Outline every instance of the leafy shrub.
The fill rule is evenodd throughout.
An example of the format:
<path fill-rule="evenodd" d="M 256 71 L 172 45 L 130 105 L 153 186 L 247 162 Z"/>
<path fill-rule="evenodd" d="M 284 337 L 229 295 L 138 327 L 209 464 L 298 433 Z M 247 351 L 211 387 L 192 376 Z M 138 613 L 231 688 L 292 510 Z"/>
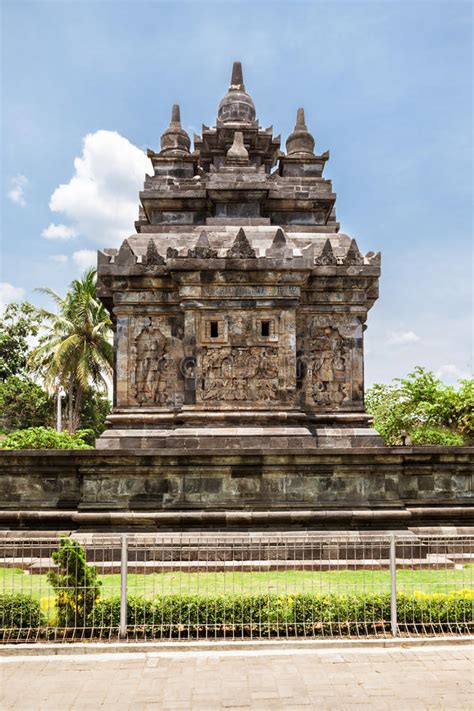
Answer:
<path fill-rule="evenodd" d="M 197 637 L 204 634 L 217 637 L 239 635 L 332 636 L 381 634 L 390 632 L 390 597 L 389 593 L 349 595 L 299 593 L 288 595 L 240 595 L 236 596 L 164 595 L 149 599 L 139 596 L 127 598 L 127 619 L 129 631 L 140 637 Z M 85 564 L 76 542 L 67 540 L 57 555 L 62 558 L 61 569 L 77 566 L 83 573 L 55 581 L 65 584 L 55 587 L 57 593 L 58 627 L 88 627 L 90 636 L 99 636 L 102 632 L 108 636 L 117 635 L 120 619 L 120 597 L 97 599 L 100 591 L 93 569 Z M 468 589 L 454 592 L 426 594 L 417 591 L 412 595 L 397 593 L 398 626 L 401 633 L 437 633 L 449 631 L 472 632 L 474 619 L 474 592 Z M 38 601 L 24 594 L 0 595 L 0 638 L 12 629 L 43 628 L 42 634 L 48 636 L 47 622 Z M 86 587 L 90 593 L 84 597 L 83 592 Z"/>
<path fill-rule="evenodd" d="M 269 636 L 277 634 L 322 636 L 326 635 L 373 634 L 388 632 L 390 628 L 390 593 L 349 595 L 298 593 L 286 596 L 271 595 L 235 596 L 164 595 L 152 598 L 130 597 L 127 601 L 127 620 L 129 629 L 140 635 L 155 637 L 167 637 L 198 636 L 207 630 L 207 635 L 217 636 L 241 634 L 247 636 L 253 633 Z M 397 610 L 400 630 L 407 632 L 426 629 L 431 632 L 441 632 L 455 626 L 456 631 L 470 631 L 474 619 L 472 590 L 452 593 L 397 595 Z M 87 620 L 87 626 L 94 628 L 111 628 L 116 634 L 120 619 L 120 598 L 99 599 Z"/>
<path fill-rule="evenodd" d="M 98 600 L 89 614 L 87 621 L 87 626 L 92 627 L 109 627 L 117 631 L 120 623 L 120 597 L 114 597 Z M 151 625 L 154 617 L 152 600 L 141 597 L 134 597 L 132 596 L 127 598 L 127 619 L 130 625 L 135 625 L 139 627 L 146 627 L 146 625 Z"/>
<path fill-rule="evenodd" d="M 61 536 L 59 544 L 59 549 L 51 555 L 59 569 L 48 572 L 48 581 L 56 592 L 57 623 L 58 627 L 83 627 L 87 617 L 94 607 L 100 595 L 101 582 L 97 580 L 97 571 L 95 567 L 87 564 L 84 549 L 78 542 L 65 536 Z"/>
<path fill-rule="evenodd" d="M 397 614 L 399 627 L 404 631 L 430 631 L 440 629 L 446 631 L 451 627 L 459 631 L 472 631 L 474 619 L 474 590 L 466 589 L 449 593 L 435 593 L 429 594 L 417 592 L 413 595 L 397 594 Z"/>
<path fill-rule="evenodd" d="M 80 430 L 75 435 L 65 431 L 58 433 L 54 429 L 45 427 L 33 427 L 16 431 L 9 434 L 0 444 L 1 448 L 10 450 L 29 449 L 91 449 L 92 447 L 86 443 L 86 438 L 90 436 L 90 432 L 86 430 Z"/>
<path fill-rule="evenodd" d="M 422 445 L 436 444 L 447 445 L 460 445 L 470 443 L 474 437 L 474 380 L 460 380 L 457 388 L 445 384 L 431 372 L 417 366 L 406 378 L 393 380 L 391 384 L 376 384 L 367 391 L 365 399 L 367 410 L 374 418 L 374 425 L 389 446 L 402 444 L 405 434 L 413 444 Z"/>
<path fill-rule="evenodd" d="M 413 445 L 433 445 L 456 446 L 462 446 L 465 441 L 462 435 L 445 428 L 437 427 L 424 426 L 416 429 L 410 434 L 410 439 Z"/>
<path fill-rule="evenodd" d="M 41 610 L 40 602 L 28 595 L 21 593 L 5 594 L 0 595 L 0 629 L 3 630 L 33 628 L 38 628 L 46 624 L 46 619 Z"/>
<path fill-rule="evenodd" d="M 359 632 L 363 634 L 367 634 L 385 631 L 390 620 L 390 594 L 342 595 L 329 594 L 318 596 L 307 594 L 294 595 L 294 620 L 297 632 L 317 635 L 332 634 L 341 635 Z"/>

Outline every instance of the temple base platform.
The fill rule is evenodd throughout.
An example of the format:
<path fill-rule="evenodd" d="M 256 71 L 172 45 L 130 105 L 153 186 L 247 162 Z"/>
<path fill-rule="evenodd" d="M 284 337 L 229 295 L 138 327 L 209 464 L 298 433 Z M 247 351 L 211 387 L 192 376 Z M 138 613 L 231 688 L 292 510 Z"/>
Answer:
<path fill-rule="evenodd" d="M 98 440 L 97 449 L 141 450 L 166 449 L 199 450 L 206 449 L 218 451 L 268 448 L 273 451 L 291 449 L 295 451 L 331 448 L 375 447 L 384 445 L 383 439 L 371 426 L 371 417 L 364 413 L 342 412 L 333 413 L 309 414 L 297 411 L 200 411 L 190 410 L 171 413 L 137 410 L 116 410 L 107 420 L 108 427 Z"/>

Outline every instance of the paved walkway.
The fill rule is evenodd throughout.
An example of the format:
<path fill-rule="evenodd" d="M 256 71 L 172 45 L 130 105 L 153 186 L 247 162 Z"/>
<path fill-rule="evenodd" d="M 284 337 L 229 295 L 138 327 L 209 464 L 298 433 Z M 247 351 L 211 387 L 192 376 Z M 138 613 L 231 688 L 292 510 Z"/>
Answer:
<path fill-rule="evenodd" d="M 461 644 L 432 647 L 360 649 L 270 649 L 243 651 L 184 651 L 87 655 L 0 658 L 0 709 L 62 711 L 67 709 L 154 710 L 170 710 L 209 711 L 225 709 L 246 709 L 269 711 L 349 710 L 366 709 L 405 711 L 456 709 L 474 710 L 474 648 Z"/>

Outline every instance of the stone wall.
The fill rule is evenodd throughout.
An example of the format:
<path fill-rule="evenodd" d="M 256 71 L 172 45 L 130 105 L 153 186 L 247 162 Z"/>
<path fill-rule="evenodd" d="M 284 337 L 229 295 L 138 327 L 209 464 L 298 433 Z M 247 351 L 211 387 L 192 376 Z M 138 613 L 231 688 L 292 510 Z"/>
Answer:
<path fill-rule="evenodd" d="M 373 526 L 378 527 L 405 526 L 411 523 L 466 525 L 474 523 L 474 510 L 472 506 L 474 448 L 419 447 L 378 448 L 320 451 L 296 454 L 292 452 L 244 451 L 220 455 L 215 452 L 184 453 L 179 451 L 153 452 L 81 451 L 5 451 L 0 453 L 0 525 L 7 527 L 23 526 L 37 528 L 70 524 L 98 526 L 139 524 L 152 527 L 221 526 L 300 526 L 314 528 Z"/>

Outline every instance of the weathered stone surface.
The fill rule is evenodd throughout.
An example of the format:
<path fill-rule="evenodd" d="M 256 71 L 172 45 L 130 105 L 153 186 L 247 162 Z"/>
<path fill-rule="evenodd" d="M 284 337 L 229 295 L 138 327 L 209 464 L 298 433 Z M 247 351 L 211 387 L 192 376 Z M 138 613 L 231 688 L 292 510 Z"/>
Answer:
<path fill-rule="evenodd" d="M 474 448 L 451 448 L 446 462 L 447 449 L 442 447 L 420 448 L 317 449 L 304 452 L 293 448 L 275 453 L 264 447 L 260 450 L 233 451 L 229 448 L 188 452 L 181 450 L 151 451 L 4 451 L 0 453 L 0 525 L 35 527 L 58 525 L 111 525 L 121 521 L 129 525 L 166 526 L 197 525 L 187 514 L 195 511 L 202 525 L 233 526 L 259 525 L 325 527 L 340 525 L 386 527 L 446 522 L 452 525 L 474 524 L 473 490 Z M 247 524 L 230 514 L 240 511 L 248 516 Z M 112 511 L 123 514 L 123 518 L 109 519 Z M 143 514 L 134 519 L 130 512 Z M 166 519 L 165 512 L 175 513 Z"/>
<path fill-rule="evenodd" d="M 296 124 L 286 143 L 287 155 L 280 152 L 280 137 L 259 125 L 253 101 L 245 89 L 241 64 L 234 64 L 229 90 L 220 104 L 215 128 L 203 126 L 202 136 L 194 136 L 194 152 L 181 123 L 179 107 L 174 105 L 170 124 L 161 137 L 161 152 L 147 151 L 153 166 L 153 176 L 146 176 L 135 234 L 126 239 L 120 248 L 98 253 L 98 290 L 115 323 L 116 379 L 114 411 L 97 447 L 256 448 L 296 448 L 372 446 L 382 443 L 364 413 L 363 334 L 368 312 L 377 298 L 381 254 L 362 255 L 355 241 L 339 231 L 331 182 L 321 176 L 330 154 L 315 155 L 314 140 L 307 127 L 303 108 L 298 109 Z M 261 432 L 245 433 L 244 427 L 258 422 Z M 219 433 L 207 431 L 211 425 L 232 430 Z"/>
<path fill-rule="evenodd" d="M 145 266 L 146 270 L 153 270 L 157 267 L 165 265 L 165 260 L 158 252 L 154 241 L 150 239 L 147 248 L 146 256 L 145 261 Z"/>

